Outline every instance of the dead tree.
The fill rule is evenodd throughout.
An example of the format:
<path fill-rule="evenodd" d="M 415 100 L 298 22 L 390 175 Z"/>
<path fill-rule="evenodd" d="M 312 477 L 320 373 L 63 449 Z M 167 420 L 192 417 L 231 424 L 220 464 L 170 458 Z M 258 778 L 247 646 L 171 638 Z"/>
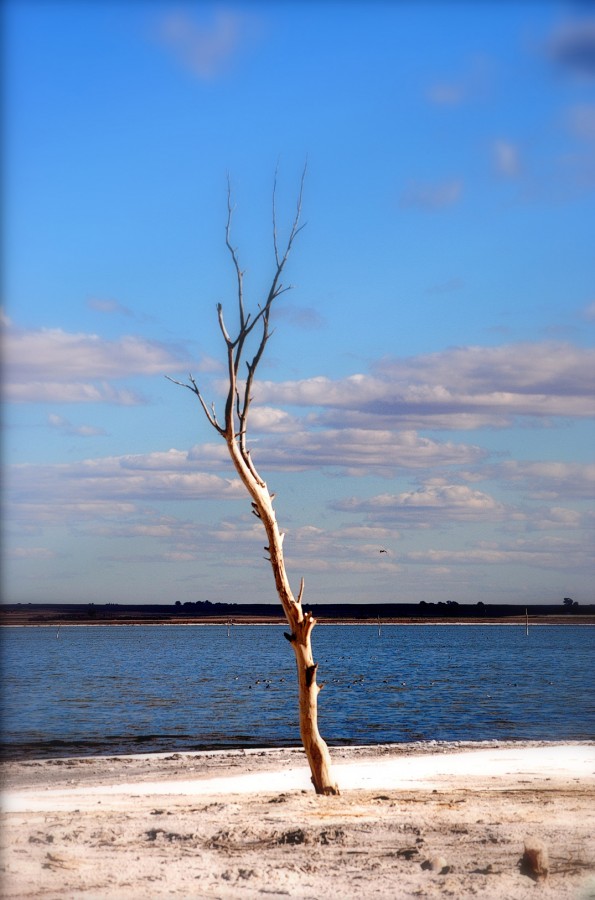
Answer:
<path fill-rule="evenodd" d="M 247 445 L 249 415 L 256 371 L 271 335 L 270 316 L 273 304 L 280 295 L 291 288 L 282 286 L 281 276 L 296 237 L 303 227 L 300 223 L 305 169 L 301 180 L 295 216 L 284 251 L 279 248 L 276 218 L 276 178 L 273 187 L 273 241 L 275 269 L 266 300 L 254 315 L 245 311 L 243 275 L 236 250 L 231 242 L 232 205 L 230 184 L 228 179 L 227 203 L 228 207 L 225 240 L 235 271 L 237 290 L 238 329 L 235 337 L 230 336 L 224 318 L 222 304 L 217 305 L 218 322 L 226 346 L 228 385 L 223 422 L 218 419 L 214 404 L 208 407 L 193 376 L 189 374 L 189 383 L 171 380 L 195 393 L 210 424 L 226 442 L 232 462 L 252 501 L 252 512 L 263 523 L 267 540 L 266 551 L 271 564 L 277 592 L 290 629 L 285 635 L 294 650 L 297 666 L 299 693 L 300 734 L 309 763 L 314 787 L 318 794 L 338 794 L 338 788 L 332 776 L 329 749 L 319 733 L 317 721 L 317 698 L 321 687 L 316 680 L 317 665 L 314 661 L 311 646 L 311 635 L 316 621 L 311 613 L 303 610 L 304 579 L 302 577 L 297 598 L 293 595 L 285 567 L 283 549 L 284 534 L 279 529 L 273 504 L 274 497 L 256 468 Z M 253 335 L 254 355 L 247 352 L 247 341 Z M 245 363 L 247 372 L 243 381 L 240 371 Z"/>

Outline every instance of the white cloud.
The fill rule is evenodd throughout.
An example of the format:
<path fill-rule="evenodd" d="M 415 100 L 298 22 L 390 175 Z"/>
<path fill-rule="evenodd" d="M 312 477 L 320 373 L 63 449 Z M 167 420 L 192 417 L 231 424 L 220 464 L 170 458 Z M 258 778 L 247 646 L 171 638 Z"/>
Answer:
<path fill-rule="evenodd" d="M 575 136 L 585 140 L 591 141 L 595 140 L 595 104 L 588 104 L 584 103 L 571 107 L 567 112 L 566 117 L 569 129 Z"/>
<path fill-rule="evenodd" d="M 93 436 L 106 435 L 107 433 L 103 428 L 87 425 L 75 425 L 67 419 L 57 414 L 50 414 L 48 417 L 48 423 L 50 427 L 64 434 L 71 436 L 89 437 Z"/>
<path fill-rule="evenodd" d="M 148 399 L 138 392 L 127 389 L 117 388 L 105 382 L 94 383 L 76 382 L 71 383 L 48 381 L 28 381 L 21 383 L 7 381 L 3 387 L 4 396 L 6 401 L 17 403 L 104 403 L 125 406 L 134 406 L 146 403 Z"/>
<path fill-rule="evenodd" d="M 39 467 L 32 467 L 21 472 L 7 470 L 5 474 L 5 502 L 8 514 L 6 520 L 14 530 L 36 533 L 48 525 L 63 524 L 78 526 L 82 523 L 123 518 L 136 514 L 137 508 L 135 504 L 111 499 L 94 499 L 86 492 L 77 497 L 77 481 L 69 485 L 64 471 L 56 472 Z"/>
<path fill-rule="evenodd" d="M 384 409 L 375 411 L 373 407 L 370 411 L 349 410 L 338 408 L 323 412 L 313 417 L 313 423 L 319 426 L 342 428 L 358 428 L 373 431 L 379 427 L 420 431 L 425 429 L 440 430 L 470 431 L 483 428 L 508 427 L 512 423 L 508 413 L 498 414 L 492 411 L 484 413 L 468 413 L 445 409 L 443 413 L 426 408 L 403 404 L 402 408 L 397 410 L 384 403 Z"/>
<path fill-rule="evenodd" d="M 463 279 L 457 276 L 451 278 L 439 283 L 434 284 L 426 289 L 426 293 L 434 294 L 451 293 L 460 290 L 465 287 L 465 283 Z"/>
<path fill-rule="evenodd" d="M 129 308 L 115 300 L 111 299 L 89 298 L 86 304 L 88 308 L 106 315 L 118 314 L 126 317 L 133 318 L 134 314 Z"/>
<path fill-rule="evenodd" d="M 409 359 L 383 359 L 375 365 L 371 375 L 358 374 L 335 380 L 323 376 L 294 382 L 257 382 L 250 430 L 254 463 L 263 470 L 296 471 L 321 468 L 344 474 L 363 476 L 371 473 L 392 477 L 397 471 L 442 466 L 476 466 L 488 456 L 477 445 L 435 441 L 419 435 L 419 429 L 475 429 L 485 427 L 509 427 L 517 421 L 549 424 L 555 416 L 585 418 L 591 415 L 595 352 L 561 344 L 546 343 L 487 347 L 463 347 Z M 229 464 L 224 442 L 214 441 L 192 449 L 188 455 L 205 469 L 220 471 Z M 271 404 L 313 408 L 301 419 Z"/>
<path fill-rule="evenodd" d="M 211 555 L 219 558 L 220 553 L 232 553 L 237 566 L 257 568 L 264 572 L 268 569 L 263 548 L 266 540 L 261 524 L 249 516 L 208 525 L 156 515 L 146 511 L 135 519 L 120 523 L 116 522 L 85 525 L 85 533 L 118 540 L 139 538 L 154 539 L 154 559 L 188 562 L 203 561 Z M 346 571 L 366 573 L 397 572 L 400 566 L 391 553 L 379 556 L 379 547 L 385 546 L 388 537 L 394 542 L 399 538 L 394 529 L 360 526 L 330 530 L 309 525 L 293 528 L 287 527 L 284 545 L 286 562 L 290 570 L 301 573 Z M 128 549 L 122 559 L 130 558 Z"/>
<path fill-rule="evenodd" d="M 595 497 L 595 463 L 587 463 L 548 461 L 524 461 L 508 460 L 503 462 L 486 466 L 481 470 L 484 478 L 495 478 L 507 485 L 513 485 L 516 492 L 521 488 L 530 499 L 547 500 L 555 500 L 560 498 L 581 500 Z"/>
<path fill-rule="evenodd" d="M 441 81 L 435 83 L 429 87 L 426 94 L 429 101 L 435 105 L 444 106 L 457 106 L 466 98 L 466 92 L 464 87 L 461 83 Z"/>
<path fill-rule="evenodd" d="M 454 77 L 447 77 L 434 81 L 426 91 L 426 96 L 429 102 L 437 106 L 454 107 L 466 102 L 484 99 L 493 80 L 493 63 L 488 57 L 482 54 L 475 54 L 464 63 L 464 70 Z"/>
<path fill-rule="evenodd" d="M 333 429 L 309 428 L 308 424 L 284 415 L 278 421 L 269 409 L 264 417 L 259 416 L 259 408 L 254 406 L 254 414 L 261 433 L 256 437 L 256 429 L 251 429 L 251 453 L 254 464 L 260 471 L 280 471 L 293 472 L 320 469 L 326 469 L 343 475 L 362 476 L 373 474 L 390 477 L 400 470 L 418 469 L 427 466 L 477 465 L 487 454 L 478 446 L 436 441 L 424 437 L 411 430 L 397 431 L 375 429 L 339 428 Z M 188 458 L 195 461 L 204 470 L 223 471 L 231 465 L 223 440 L 193 446 L 188 454 Z"/>
<path fill-rule="evenodd" d="M 406 553 L 404 559 L 408 562 L 432 566 L 441 565 L 455 566 L 494 565 L 504 566 L 517 565 L 535 567 L 542 569 L 557 570 L 560 566 L 560 556 L 564 555 L 568 563 L 579 569 L 588 571 L 592 563 L 583 546 L 572 541 L 553 537 L 534 541 L 521 538 L 507 543 L 494 543 L 479 542 L 473 547 L 466 548 L 428 549 Z"/>
<path fill-rule="evenodd" d="M 135 336 L 125 336 L 117 340 L 106 340 L 95 334 L 65 332 L 61 329 L 41 329 L 37 331 L 12 331 L 5 337 L 5 360 L 10 372 L 22 378 L 35 378 L 61 375 L 60 379 L 77 378 L 113 378 L 139 374 L 160 374 L 180 367 L 182 354 L 181 347 L 156 341 L 148 341 Z"/>
<path fill-rule="evenodd" d="M 435 211 L 454 205 L 460 200 L 463 189 L 463 183 L 461 179 L 451 179 L 447 181 L 436 183 L 425 183 L 413 181 L 409 183 L 403 191 L 400 198 L 400 205 L 404 207 L 415 207 Z"/>
<path fill-rule="evenodd" d="M 319 310 L 313 307 L 301 307 L 285 302 L 281 306 L 273 307 L 273 312 L 271 317 L 272 321 L 282 321 L 307 331 L 321 330 L 326 324 L 326 320 Z"/>
<path fill-rule="evenodd" d="M 229 499 L 245 499 L 245 490 L 238 480 L 199 471 L 187 452 L 173 450 L 161 453 L 89 459 L 72 463 L 52 464 L 22 464 L 5 467 L 6 502 L 10 505 L 10 518 L 12 522 L 58 523 L 119 518 L 136 513 L 136 503 L 162 500 L 173 501 L 195 501 L 202 498 Z"/>
<path fill-rule="evenodd" d="M 182 11 L 172 11 L 161 18 L 156 29 L 156 35 L 159 42 L 170 50 L 178 61 L 193 74 L 202 80 L 210 80 L 225 72 L 240 50 L 248 42 L 252 42 L 255 36 L 256 19 L 243 13 L 219 8 L 212 10 L 210 22 Z"/>
<path fill-rule="evenodd" d="M 299 420 L 285 411 L 277 408 L 265 406 L 254 406 L 251 411 L 250 416 L 250 430 L 252 434 L 258 434 L 260 433 L 271 434 L 294 432 L 299 428 Z"/>
<path fill-rule="evenodd" d="M 498 139 L 492 143 L 492 154 L 495 168 L 497 173 L 507 178 L 515 178 L 520 174 L 521 170 L 520 152 L 517 146 L 510 141 L 503 139 Z"/>
<path fill-rule="evenodd" d="M 53 551 L 44 547 L 15 547 L 8 550 L 6 555 L 7 559 L 20 560 L 46 560 L 55 558 L 58 555 Z"/>
<path fill-rule="evenodd" d="M 223 362 L 218 359 L 205 354 L 203 354 L 199 362 L 192 365 L 192 371 L 194 372 L 222 374 L 225 370 L 225 366 Z M 227 387 L 226 384 L 223 390 L 225 391 Z"/>
<path fill-rule="evenodd" d="M 448 521 L 480 521 L 487 518 L 491 522 L 505 515 L 505 507 L 488 494 L 460 484 L 447 484 L 443 485 L 428 485 L 416 491 L 411 491 L 394 494 L 387 493 L 363 499 L 353 497 L 335 503 L 333 507 L 344 512 L 365 513 L 369 519 L 375 522 L 400 522 L 418 525 L 426 525 L 437 520 Z"/>
<path fill-rule="evenodd" d="M 386 358 L 375 364 L 371 375 L 359 374 L 336 380 L 320 377 L 293 382 L 259 382 L 255 394 L 258 402 L 323 408 L 326 412 L 316 420 L 321 424 L 365 428 L 476 428 L 490 425 L 498 427 L 509 426 L 517 419 L 530 418 L 546 422 L 555 417 L 587 418 L 593 415 L 595 386 L 595 351 L 560 343 L 525 343 L 495 347 L 462 347 L 408 359 Z"/>
<path fill-rule="evenodd" d="M 392 476 L 398 471 L 424 468 L 430 466 L 468 465 L 478 463 L 486 454 L 477 446 L 436 441 L 420 436 L 414 431 L 395 432 L 391 430 L 343 428 L 342 429 L 304 430 L 287 434 L 282 441 L 264 438 L 253 445 L 252 456 L 257 468 L 296 471 L 321 468 L 335 471 L 352 476 L 364 476 L 372 474 Z"/>
<path fill-rule="evenodd" d="M 372 544 L 377 550 L 385 545 L 388 540 L 394 541 L 400 539 L 400 534 L 393 529 L 379 525 L 370 525 L 363 524 L 359 525 L 342 527 L 338 533 L 338 538 L 342 540 L 355 540 L 359 542 L 364 542 L 369 545 Z"/>
<path fill-rule="evenodd" d="M 67 332 L 61 329 L 43 329 L 27 331 L 9 327 L 4 338 L 5 397 L 14 402 L 54 402 L 81 403 L 98 402 L 132 405 L 145 402 L 139 393 L 111 385 L 109 381 L 141 375 L 151 376 L 179 370 L 189 365 L 188 355 L 180 345 L 147 340 L 134 336 L 125 336 L 116 340 L 106 340 L 95 334 Z"/>
<path fill-rule="evenodd" d="M 476 394 L 479 398 L 494 396 L 497 406 L 499 393 L 518 397 L 581 398 L 592 394 L 595 380 L 595 350 L 576 347 L 569 344 L 552 342 L 536 343 L 527 342 L 494 347 L 472 346 L 451 348 L 441 352 L 404 360 L 386 358 L 374 368 L 386 377 L 409 380 L 426 385 L 445 385 L 447 393 L 461 391 L 465 394 Z M 539 414 L 539 406 L 534 411 Z"/>
<path fill-rule="evenodd" d="M 550 507 L 549 509 L 539 510 L 532 518 L 530 525 L 532 529 L 541 531 L 564 528 L 575 529 L 581 527 L 583 520 L 581 513 L 576 510 L 563 507 Z"/>

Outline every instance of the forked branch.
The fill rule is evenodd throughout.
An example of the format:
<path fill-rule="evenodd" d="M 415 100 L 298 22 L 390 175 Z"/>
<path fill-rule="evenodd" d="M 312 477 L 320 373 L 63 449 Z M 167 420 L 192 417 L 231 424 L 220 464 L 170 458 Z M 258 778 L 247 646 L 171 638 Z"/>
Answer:
<path fill-rule="evenodd" d="M 190 383 L 184 383 L 168 377 L 170 381 L 188 388 L 197 396 L 209 423 L 229 442 L 236 441 L 242 460 L 252 473 L 256 475 L 247 447 L 248 421 L 255 375 L 271 335 L 270 322 L 271 309 L 274 301 L 291 287 L 282 285 L 281 278 L 296 237 L 305 225 L 300 223 L 306 169 L 304 165 L 300 183 L 295 214 L 284 249 L 280 250 L 278 241 L 276 204 L 277 172 L 274 180 L 272 206 L 275 270 L 265 301 L 254 315 L 246 312 L 244 298 L 244 273 L 241 267 L 237 250 L 232 242 L 231 231 L 234 208 L 232 203 L 231 184 L 228 176 L 227 193 L 227 217 L 225 229 L 225 242 L 231 258 L 235 274 L 238 324 L 237 333 L 232 337 L 226 325 L 222 303 L 217 304 L 218 323 L 226 346 L 228 381 L 228 390 L 225 405 L 224 425 L 219 423 L 213 406 L 208 407 L 193 377 L 189 376 Z M 260 331 L 252 357 L 246 358 L 246 343 L 258 324 Z M 240 372 L 243 363 L 246 368 L 246 377 L 242 384 Z"/>

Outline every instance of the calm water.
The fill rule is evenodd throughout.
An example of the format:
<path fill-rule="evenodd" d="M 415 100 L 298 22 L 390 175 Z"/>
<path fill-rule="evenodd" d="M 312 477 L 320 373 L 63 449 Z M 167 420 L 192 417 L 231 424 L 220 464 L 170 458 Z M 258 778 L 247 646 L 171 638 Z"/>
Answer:
<path fill-rule="evenodd" d="M 299 744 L 294 657 L 278 626 L 254 626 L 212 627 L 157 626 L 82 627 L 2 629 L 3 698 L 2 741 L 5 755 L 37 757 L 261 746 L 294 746 Z M 421 740 L 558 739 L 589 739 L 595 735 L 595 705 L 592 685 L 594 629 L 585 626 L 531 627 L 528 638 L 522 626 L 383 626 L 379 635 L 377 626 L 318 626 L 313 637 L 315 658 L 319 663 L 319 681 L 326 684 L 319 698 L 320 731 L 330 744 L 364 744 Z"/>

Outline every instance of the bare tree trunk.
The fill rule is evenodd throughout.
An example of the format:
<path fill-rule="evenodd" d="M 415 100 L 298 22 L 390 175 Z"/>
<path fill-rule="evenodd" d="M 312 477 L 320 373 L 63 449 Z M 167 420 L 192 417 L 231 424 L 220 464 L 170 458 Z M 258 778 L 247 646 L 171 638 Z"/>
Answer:
<path fill-rule="evenodd" d="M 283 551 L 284 534 L 279 532 L 272 497 L 265 483 L 260 479 L 250 460 L 248 466 L 239 454 L 237 442 L 233 438 L 227 445 L 238 474 L 252 497 L 253 512 L 263 523 L 268 541 L 264 549 L 269 555 L 278 594 L 291 632 L 285 634 L 295 653 L 298 679 L 300 723 L 300 735 L 310 766 L 313 785 L 317 794 L 338 794 L 339 790 L 332 776 L 329 750 L 318 729 L 317 716 L 317 701 L 321 686 L 317 684 L 316 675 L 317 665 L 314 661 L 311 646 L 311 634 L 316 621 L 310 612 L 303 613 L 302 602 L 304 583 L 302 578 L 298 599 L 294 597 L 286 574 Z"/>
<path fill-rule="evenodd" d="M 220 425 L 214 407 L 208 408 L 191 374 L 189 384 L 175 381 L 195 393 L 210 423 L 225 440 L 236 471 L 251 496 L 253 513 L 263 522 L 268 542 L 264 549 L 269 555 L 277 592 L 290 629 L 285 636 L 292 645 L 296 658 L 299 694 L 300 734 L 310 767 L 313 784 L 317 794 L 338 794 L 339 790 L 332 776 L 329 749 L 318 731 L 317 712 L 317 698 L 322 686 L 316 683 L 317 664 L 312 656 L 311 635 L 316 621 L 310 612 L 304 613 L 302 606 L 304 582 L 302 577 L 298 599 L 293 595 L 285 569 L 283 550 L 284 534 L 279 531 L 273 504 L 273 497 L 254 466 L 246 443 L 248 418 L 255 372 L 269 338 L 269 316 L 273 301 L 286 290 L 279 281 L 294 239 L 301 229 L 299 224 L 304 176 L 304 169 L 296 213 L 284 254 L 278 252 L 275 211 L 275 194 L 273 190 L 273 235 L 276 269 L 266 301 L 253 318 L 244 311 L 243 276 L 235 250 L 229 242 L 232 210 L 228 185 L 228 216 L 226 232 L 226 243 L 235 267 L 238 293 L 239 329 L 236 339 L 230 338 L 225 325 L 221 303 L 217 307 L 219 323 L 227 348 L 229 388 L 225 408 L 225 423 Z M 258 322 L 261 327 L 261 335 L 251 362 L 245 359 L 245 343 Z M 238 383 L 238 372 L 242 360 L 247 365 L 248 375 L 243 386 Z"/>

